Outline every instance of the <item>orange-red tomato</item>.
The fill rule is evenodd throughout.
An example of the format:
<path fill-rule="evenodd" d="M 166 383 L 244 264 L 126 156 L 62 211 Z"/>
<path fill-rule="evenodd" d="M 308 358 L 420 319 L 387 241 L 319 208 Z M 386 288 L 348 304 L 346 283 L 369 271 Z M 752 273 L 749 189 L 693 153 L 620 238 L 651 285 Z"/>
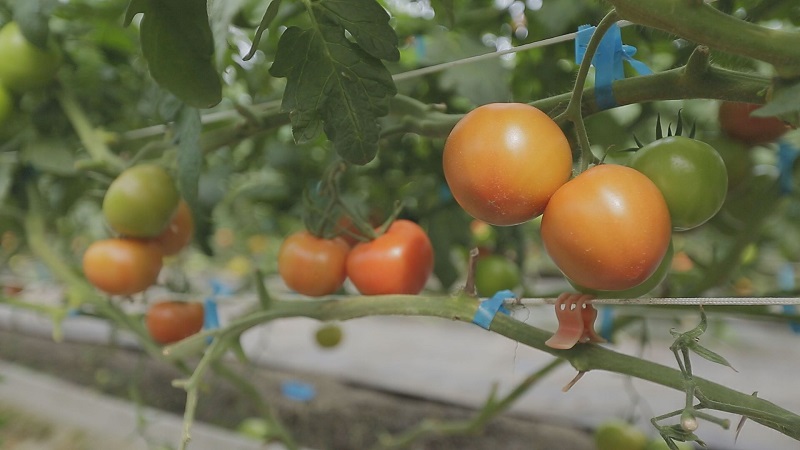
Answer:
<path fill-rule="evenodd" d="M 116 295 L 130 295 L 143 291 L 155 283 L 162 266 L 162 253 L 159 247 L 150 241 L 122 238 L 113 238 L 94 242 L 87 249 L 83 257 L 83 271 L 89 282 L 99 289 L 109 294 Z"/>
<path fill-rule="evenodd" d="M 315 236 L 307 231 L 300 231 L 292 234 L 284 240 L 279 250 L 278 259 L 278 266 L 280 275 L 288 287 L 301 294 L 311 296 L 319 296 L 326 295 L 336 292 L 343 284 L 347 276 L 345 265 L 350 246 L 341 238 L 326 239 Z"/>
<path fill-rule="evenodd" d="M 719 109 L 719 120 L 721 128 L 728 136 L 751 145 L 770 142 L 774 141 L 789 130 L 789 126 L 776 117 L 754 117 L 749 114 L 763 105 L 734 102 L 721 102 Z"/>
<path fill-rule="evenodd" d="M 568 141 L 559 126 L 543 112 L 527 104 L 515 103 L 497 103 L 480 106 L 467 114 L 454 126 L 446 142 L 443 155 L 444 174 L 453 196 L 463 209 L 475 218 L 494 225 L 514 225 L 528 221 L 540 215 L 554 192 L 570 178 L 572 169 L 572 155 Z"/>
<path fill-rule="evenodd" d="M 160 246 L 165 257 L 176 254 L 190 243 L 192 239 L 194 228 L 194 224 L 191 211 L 187 203 L 181 199 L 175 213 L 165 229 L 155 240 Z"/>
<path fill-rule="evenodd" d="M 672 228 L 668 208 L 660 191 L 646 176 L 635 170 L 624 166 L 606 164 L 590 168 L 561 187 L 552 197 L 544 213 L 541 226 L 541 234 L 546 251 L 568 279 L 589 289 L 612 291 L 629 289 L 647 280 L 658 268 L 670 245 Z"/>
<path fill-rule="evenodd" d="M 361 294 L 368 295 L 401 294 L 418 294 L 424 287 L 433 270 L 434 256 L 431 242 L 425 231 L 416 223 L 406 220 L 395 220 L 386 232 L 372 241 L 359 243 L 350 252 L 347 259 L 347 272 L 350 279 Z"/>
<path fill-rule="evenodd" d="M 153 340 L 161 344 L 167 344 L 179 341 L 200 331 L 204 323 L 204 308 L 202 303 L 169 300 L 154 303 L 148 309 L 145 319 L 146 326 Z"/>

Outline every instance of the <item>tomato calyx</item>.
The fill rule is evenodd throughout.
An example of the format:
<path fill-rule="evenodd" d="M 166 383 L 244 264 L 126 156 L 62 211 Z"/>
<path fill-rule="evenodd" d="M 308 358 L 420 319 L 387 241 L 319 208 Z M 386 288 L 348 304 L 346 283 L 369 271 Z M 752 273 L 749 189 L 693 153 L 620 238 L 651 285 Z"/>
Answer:
<path fill-rule="evenodd" d="M 607 341 L 595 332 L 594 325 L 597 315 L 597 311 L 590 302 L 595 296 L 581 293 L 563 293 L 556 299 L 555 310 L 558 323 L 558 328 L 552 337 L 545 342 L 547 346 L 557 349 L 570 349 L 578 343 L 603 343 Z"/>

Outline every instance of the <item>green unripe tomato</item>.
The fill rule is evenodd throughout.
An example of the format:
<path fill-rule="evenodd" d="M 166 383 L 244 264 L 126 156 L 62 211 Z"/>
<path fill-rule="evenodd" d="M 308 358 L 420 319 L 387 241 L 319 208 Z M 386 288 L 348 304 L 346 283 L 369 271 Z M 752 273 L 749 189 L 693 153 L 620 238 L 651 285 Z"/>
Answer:
<path fill-rule="evenodd" d="M 102 208 L 104 216 L 112 229 L 123 236 L 142 238 L 153 238 L 159 236 L 176 212 L 180 198 L 179 193 L 171 176 L 161 166 L 150 164 L 142 164 L 130 168 L 122 172 L 110 185 L 104 197 Z"/>
<path fill-rule="evenodd" d="M 8 92 L 4 86 L 0 85 L 0 125 L 5 124 L 7 120 L 11 115 L 14 106 L 12 97 L 10 93 Z"/>
<path fill-rule="evenodd" d="M 703 142 L 681 136 L 672 136 L 657 140 L 639 149 L 631 159 L 630 166 L 647 176 L 662 192 L 670 212 L 673 228 L 678 231 L 688 230 L 703 224 L 715 215 L 721 208 L 728 190 L 728 175 L 724 161 L 714 148 Z"/>
<path fill-rule="evenodd" d="M 54 49 L 42 49 L 32 44 L 25 38 L 16 22 L 9 22 L 0 29 L 0 79 L 5 87 L 14 91 L 28 91 L 42 88 L 51 83 L 62 62 L 62 55 Z"/>
<path fill-rule="evenodd" d="M 613 420 L 600 424 L 595 431 L 594 438 L 597 450 L 644 450 L 648 442 L 648 439 L 645 433 L 629 423 L 619 420 Z"/>
<path fill-rule="evenodd" d="M 343 335 L 341 327 L 335 324 L 324 324 L 315 332 L 315 339 L 318 345 L 323 348 L 328 349 L 338 346 L 341 342 Z"/>
<path fill-rule="evenodd" d="M 520 274 L 519 269 L 514 262 L 502 255 L 489 255 L 479 258 L 476 263 L 475 274 L 475 285 L 477 293 L 480 297 L 489 297 L 502 290 L 511 290 L 520 285 Z"/>

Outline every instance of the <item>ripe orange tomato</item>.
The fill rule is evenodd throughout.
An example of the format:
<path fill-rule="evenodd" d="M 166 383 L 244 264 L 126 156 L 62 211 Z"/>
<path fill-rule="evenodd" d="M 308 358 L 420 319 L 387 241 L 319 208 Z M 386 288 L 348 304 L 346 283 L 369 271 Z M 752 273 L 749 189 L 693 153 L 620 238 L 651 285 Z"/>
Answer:
<path fill-rule="evenodd" d="M 311 296 L 322 296 L 336 292 L 343 284 L 347 276 L 346 269 L 346 260 L 350 247 L 345 241 L 339 238 L 326 239 L 315 236 L 307 231 L 301 231 L 290 235 L 283 241 L 278 254 L 278 266 L 280 275 L 288 287 L 301 294 Z"/>
<path fill-rule="evenodd" d="M 347 275 L 361 294 L 368 295 L 401 294 L 418 294 L 424 287 L 433 270 L 434 256 L 432 244 L 426 232 L 416 223 L 406 220 L 395 220 L 386 232 L 372 241 L 359 243 L 350 252 L 347 259 Z"/>
<path fill-rule="evenodd" d="M 130 295 L 143 291 L 155 283 L 162 266 L 162 253 L 159 247 L 152 242 L 140 240 L 123 238 L 115 238 L 93 242 L 83 255 L 83 271 L 89 282 L 99 289 L 111 295 Z"/>
<path fill-rule="evenodd" d="M 559 126 L 543 112 L 527 104 L 515 103 L 495 103 L 481 106 L 466 114 L 454 127 L 446 141 L 443 156 L 444 174 L 453 196 L 463 209 L 475 218 L 496 225 L 514 225 L 528 221 L 540 215 L 554 192 L 570 178 L 572 169 L 572 155 L 568 141 Z"/>
<path fill-rule="evenodd" d="M 763 105 L 735 102 L 721 102 L 719 109 L 719 120 L 721 128 L 728 136 L 751 145 L 772 142 L 788 131 L 789 127 L 782 121 L 775 117 L 754 117 L 750 115 L 754 110 L 759 108 Z"/>
<path fill-rule="evenodd" d="M 191 242 L 194 229 L 194 224 L 191 211 L 187 203 L 181 199 L 175 213 L 165 229 L 155 240 L 161 247 L 164 256 L 170 256 L 176 254 Z"/>
<path fill-rule="evenodd" d="M 153 340 L 161 344 L 167 344 L 179 341 L 200 331 L 204 323 L 204 307 L 202 303 L 169 300 L 156 302 L 150 306 L 146 314 L 145 321 L 146 326 Z"/>
<path fill-rule="evenodd" d="M 561 187 L 552 197 L 544 213 L 541 226 L 541 234 L 546 251 L 566 277 L 575 283 L 588 289 L 610 291 L 629 289 L 642 283 L 654 273 L 662 261 L 670 245 L 672 228 L 668 209 L 662 193 L 646 176 L 635 170 L 624 166 L 605 164 L 590 168 Z"/>

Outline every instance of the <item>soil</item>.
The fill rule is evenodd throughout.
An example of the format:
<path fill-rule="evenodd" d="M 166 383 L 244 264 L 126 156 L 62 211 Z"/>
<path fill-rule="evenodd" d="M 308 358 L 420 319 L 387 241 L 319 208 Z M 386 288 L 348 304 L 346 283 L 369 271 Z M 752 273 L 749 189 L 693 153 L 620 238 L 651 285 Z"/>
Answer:
<path fill-rule="evenodd" d="M 234 360 L 226 360 L 226 369 L 250 382 L 269 403 L 282 422 L 289 428 L 301 445 L 320 450 L 356 450 L 374 448 L 379 436 L 386 433 L 396 434 L 408 430 L 426 419 L 442 421 L 465 420 L 474 416 L 475 410 L 345 383 L 319 374 L 305 373 L 291 373 L 274 368 L 243 365 Z M 68 342 L 56 343 L 49 339 L 0 330 L 0 359 L 54 375 L 64 380 L 91 387 L 101 392 L 130 400 L 135 399 L 145 405 L 182 415 L 186 393 L 171 386 L 172 380 L 186 376 L 169 363 L 155 360 L 134 349 Z M 590 450 L 594 448 L 589 431 L 547 422 L 543 419 L 506 414 L 493 420 L 476 434 L 436 435 L 417 440 L 406 448 L 418 450 L 476 450 L 480 449 L 527 450 Z M 202 390 L 196 420 L 235 429 L 245 418 L 259 415 L 251 395 L 244 394 L 235 385 L 214 373 L 205 380 L 207 388 Z M 309 401 L 299 401 L 283 395 L 281 388 L 284 382 L 299 381 L 313 385 L 317 394 Z"/>

